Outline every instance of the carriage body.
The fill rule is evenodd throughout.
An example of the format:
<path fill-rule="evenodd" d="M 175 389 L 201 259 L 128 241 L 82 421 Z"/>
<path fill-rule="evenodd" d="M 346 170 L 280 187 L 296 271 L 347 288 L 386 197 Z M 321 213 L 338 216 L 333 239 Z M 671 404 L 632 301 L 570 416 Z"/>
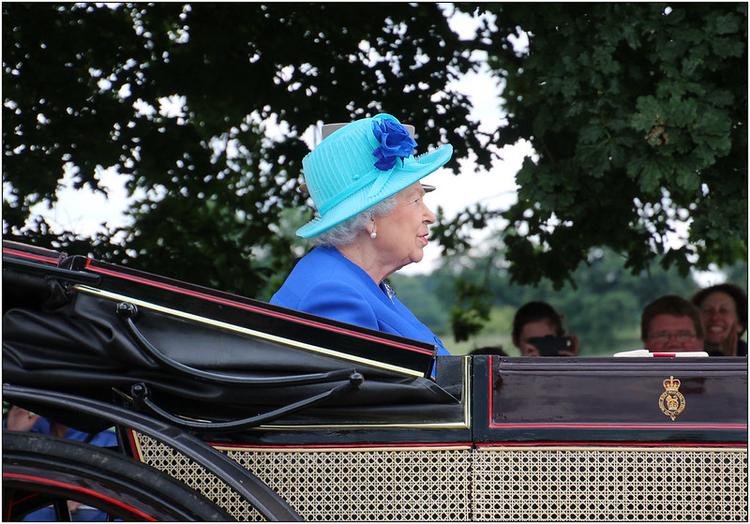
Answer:
<path fill-rule="evenodd" d="M 248 470 L 305 520 L 345 521 L 690 520 L 747 520 L 747 358 L 580 358 L 436 357 L 432 346 L 99 261 L 4 242 L 3 369 L 6 383 L 84 398 L 134 414 L 133 424 L 117 424 L 123 452 L 197 491 L 239 520 L 259 520 L 270 516 L 237 490 L 236 478 L 186 454 L 165 431 L 145 431 L 134 416 L 147 416 L 193 437 Z M 69 409 L 28 402 L 31 410 L 91 431 L 111 422 Z"/>

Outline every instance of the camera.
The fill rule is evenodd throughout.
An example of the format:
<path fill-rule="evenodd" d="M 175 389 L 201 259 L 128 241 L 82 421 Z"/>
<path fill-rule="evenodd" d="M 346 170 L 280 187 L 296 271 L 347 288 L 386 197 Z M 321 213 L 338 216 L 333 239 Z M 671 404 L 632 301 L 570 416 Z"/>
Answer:
<path fill-rule="evenodd" d="M 529 338 L 527 342 L 535 347 L 539 350 L 540 356 L 560 356 L 561 351 L 573 351 L 573 343 L 570 337 L 566 336 L 554 336 L 550 335 L 543 337 L 537 337 Z"/>

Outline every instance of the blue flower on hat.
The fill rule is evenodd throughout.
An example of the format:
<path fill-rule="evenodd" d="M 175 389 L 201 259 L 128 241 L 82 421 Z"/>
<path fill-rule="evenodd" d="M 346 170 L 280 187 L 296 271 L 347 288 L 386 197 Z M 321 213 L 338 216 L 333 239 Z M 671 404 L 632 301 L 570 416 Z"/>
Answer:
<path fill-rule="evenodd" d="M 388 119 L 377 119 L 373 121 L 373 132 L 376 139 L 380 144 L 372 153 L 377 159 L 374 165 L 379 169 L 384 171 L 389 170 L 395 165 L 397 158 L 403 159 L 412 155 L 417 144 L 411 137 L 406 127 L 394 120 Z"/>

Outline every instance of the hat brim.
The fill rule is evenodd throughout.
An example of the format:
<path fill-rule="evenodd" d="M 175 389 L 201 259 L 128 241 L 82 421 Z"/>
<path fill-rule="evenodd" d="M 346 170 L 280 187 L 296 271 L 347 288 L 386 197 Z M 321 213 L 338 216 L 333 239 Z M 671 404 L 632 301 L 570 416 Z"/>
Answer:
<path fill-rule="evenodd" d="M 414 158 L 414 162 L 402 167 L 397 165 L 385 186 L 375 197 L 368 197 L 370 186 L 365 187 L 326 212 L 324 216 L 315 218 L 296 231 L 297 236 L 304 238 L 311 238 L 321 234 L 337 225 L 362 212 L 404 189 L 435 171 L 449 161 L 454 150 L 450 144 L 446 144 L 437 149 Z"/>

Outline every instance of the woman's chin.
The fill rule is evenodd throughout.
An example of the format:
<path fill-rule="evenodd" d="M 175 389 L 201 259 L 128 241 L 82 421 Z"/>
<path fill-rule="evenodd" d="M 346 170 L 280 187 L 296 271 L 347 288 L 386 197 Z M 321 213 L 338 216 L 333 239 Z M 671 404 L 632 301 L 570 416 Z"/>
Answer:
<path fill-rule="evenodd" d="M 725 337 L 719 336 L 714 336 L 712 337 L 706 337 L 705 340 L 705 344 L 718 347 L 722 345 L 725 341 Z"/>

